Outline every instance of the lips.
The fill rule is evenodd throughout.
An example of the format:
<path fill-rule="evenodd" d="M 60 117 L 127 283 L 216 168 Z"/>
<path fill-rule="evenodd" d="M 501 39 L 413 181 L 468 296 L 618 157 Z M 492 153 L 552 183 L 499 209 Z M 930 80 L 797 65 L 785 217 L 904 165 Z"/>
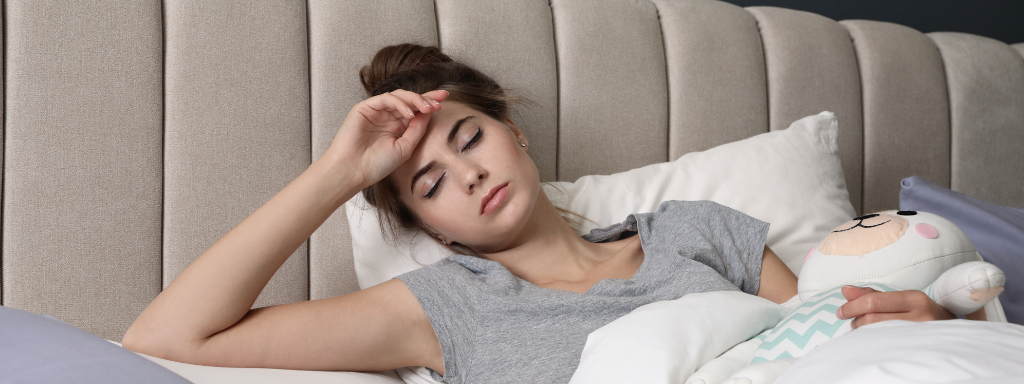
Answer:
<path fill-rule="evenodd" d="M 508 183 L 506 182 L 493 188 L 482 198 L 480 211 L 482 215 L 489 213 L 499 206 L 507 194 L 507 189 Z"/>

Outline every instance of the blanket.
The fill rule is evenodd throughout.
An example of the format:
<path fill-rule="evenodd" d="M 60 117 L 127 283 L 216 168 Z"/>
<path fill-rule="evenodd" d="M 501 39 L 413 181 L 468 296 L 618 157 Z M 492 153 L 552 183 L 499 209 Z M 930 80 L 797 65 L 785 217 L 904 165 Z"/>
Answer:
<path fill-rule="evenodd" d="M 779 364 L 765 364 L 763 371 L 744 369 L 744 377 L 729 377 L 746 367 L 762 338 L 756 337 L 771 328 L 787 314 L 788 308 L 757 297 L 737 292 L 714 292 L 688 295 L 678 300 L 654 303 L 644 306 L 590 334 L 578 368 L 570 383 L 591 383 L 595 384 L 639 382 L 655 384 L 717 384 L 721 383 L 778 384 L 828 382 L 833 383 L 990 382 L 1024 382 L 1024 326 L 1006 323 L 962 320 L 924 322 L 890 321 L 868 325 L 822 345 L 800 359 L 789 359 Z"/>

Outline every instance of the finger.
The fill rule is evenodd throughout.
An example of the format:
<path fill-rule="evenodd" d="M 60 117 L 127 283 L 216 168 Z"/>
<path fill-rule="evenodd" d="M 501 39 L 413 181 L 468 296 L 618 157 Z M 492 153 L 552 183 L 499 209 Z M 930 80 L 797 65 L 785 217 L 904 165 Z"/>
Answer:
<path fill-rule="evenodd" d="M 878 292 L 878 291 L 866 293 L 855 299 L 850 301 L 839 308 L 837 312 L 837 317 L 844 319 L 854 318 L 869 314 L 886 313 L 898 313 L 919 311 L 926 302 L 921 298 L 928 298 L 922 291 L 907 290 L 909 291 Z"/>
<path fill-rule="evenodd" d="M 406 102 L 411 107 L 422 113 L 430 113 L 434 111 L 434 106 L 423 96 L 416 93 L 400 89 L 390 92 L 390 93 Z"/>
<path fill-rule="evenodd" d="M 909 318 L 907 313 L 873 313 L 855 318 L 851 323 L 851 329 L 856 329 L 862 326 L 889 320 L 903 320 L 920 321 Z"/>
<path fill-rule="evenodd" d="M 407 127 L 400 138 L 394 144 L 399 147 L 401 155 L 402 163 L 410 158 L 413 151 L 426 131 L 426 128 L 432 114 L 419 114 L 408 122 Z"/>
<path fill-rule="evenodd" d="M 391 110 L 393 111 L 388 111 L 395 119 L 402 120 L 406 120 L 410 119 L 410 117 L 402 112 L 395 110 Z"/>
<path fill-rule="evenodd" d="M 878 292 L 875 289 L 867 287 L 861 287 L 850 285 L 842 287 L 841 292 L 848 302 L 856 299 L 867 293 L 872 292 Z"/>
<path fill-rule="evenodd" d="M 449 92 L 445 90 L 435 90 L 422 94 L 426 97 L 428 97 L 431 99 L 439 102 L 444 100 L 449 97 Z"/>
<path fill-rule="evenodd" d="M 370 98 L 364 101 L 365 105 L 374 110 L 379 112 L 384 111 L 398 111 L 401 116 L 405 118 L 411 118 L 415 116 L 415 113 L 404 100 L 390 93 L 385 93 Z"/>

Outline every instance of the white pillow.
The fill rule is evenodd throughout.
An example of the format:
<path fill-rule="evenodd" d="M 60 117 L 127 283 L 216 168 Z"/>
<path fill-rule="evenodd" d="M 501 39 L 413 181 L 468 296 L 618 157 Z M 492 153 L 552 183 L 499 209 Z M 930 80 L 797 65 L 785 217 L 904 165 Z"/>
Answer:
<path fill-rule="evenodd" d="M 589 334 L 577 369 L 569 383 L 605 384 L 620 383 L 669 384 L 682 383 L 703 365 L 737 345 L 778 323 L 788 312 L 786 308 L 763 298 L 736 291 L 721 291 L 689 294 L 679 299 L 652 303 L 642 306 Z"/>
<path fill-rule="evenodd" d="M 856 216 L 849 197 L 837 150 L 838 121 L 830 111 L 795 121 L 788 129 L 766 133 L 699 152 L 689 153 L 672 162 L 661 163 L 607 176 L 585 176 L 572 183 L 565 182 L 551 183 L 565 188 L 564 194 L 546 184 L 543 188 L 555 205 L 571 210 L 594 221 L 584 226 L 584 231 L 620 222 L 629 214 L 655 211 L 660 203 L 667 200 L 712 200 L 771 224 L 766 244 L 798 275 L 804 256 L 834 228 Z M 404 246 L 392 247 L 383 240 L 374 210 L 357 194 L 345 207 L 351 231 L 356 273 L 361 287 L 366 288 L 445 257 L 452 254 L 423 233 L 403 233 Z"/>

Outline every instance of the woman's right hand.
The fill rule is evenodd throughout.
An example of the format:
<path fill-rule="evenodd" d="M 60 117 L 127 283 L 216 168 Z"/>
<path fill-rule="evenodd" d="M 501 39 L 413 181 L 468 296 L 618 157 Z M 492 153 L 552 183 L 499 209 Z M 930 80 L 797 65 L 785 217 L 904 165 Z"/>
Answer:
<path fill-rule="evenodd" d="M 425 132 L 432 113 L 441 110 L 440 102 L 448 97 L 448 91 L 436 90 L 421 95 L 406 90 L 397 90 L 366 99 L 354 106 L 350 111 L 327 151 L 345 164 L 351 167 L 362 188 L 371 185 L 384 178 L 409 158 Z"/>

